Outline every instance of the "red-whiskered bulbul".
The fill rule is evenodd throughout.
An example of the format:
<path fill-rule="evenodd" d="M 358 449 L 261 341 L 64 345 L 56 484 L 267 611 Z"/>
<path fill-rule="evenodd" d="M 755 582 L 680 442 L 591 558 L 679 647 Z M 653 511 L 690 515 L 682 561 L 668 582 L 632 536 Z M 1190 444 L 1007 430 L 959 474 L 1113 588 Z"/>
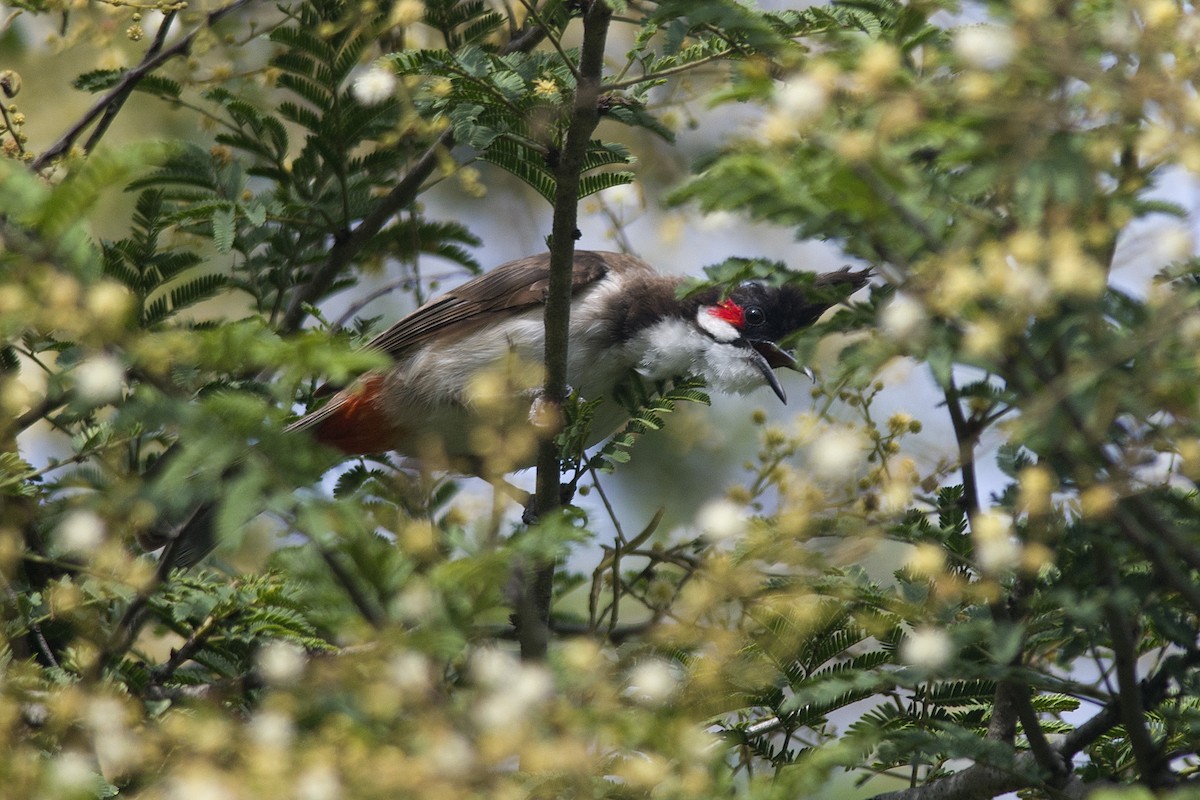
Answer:
<path fill-rule="evenodd" d="M 573 267 L 567 374 L 568 384 L 584 399 L 610 399 L 616 386 L 632 369 L 651 381 L 696 375 L 717 391 L 743 393 L 767 384 L 784 403 L 787 397 L 773 369 L 798 366 L 775 342 L 812 323 L 832 304 L 820 287 L 843 286 L 852 290 L 865 284 L 867 272 L 838 271 L 815 277 L 810 294 L 795 286 L 773 287 L 759 281 L 744 282 L 723 298 L 716 289 L 682 298 L 677 295 L 682 279 L 660 275 L 642 259 L 620 253 L 576 251 Z M 353 455 L 393 451 L 416 457 L 434 448 L 454 460 L 471 459 L 471 429 L 489 422 L 473 413 L 470 386 L 473 377 L 511 358 L 541 364 L 544 344 L 543 309 L 549 278 L 548 253 L 508 262 L 421 306 L 373 339 L 366 347 L 387 353 L 395 363 L 388 371 L 369 374 L 290 426 L 292 430 L 312 430 L 317 440 Z M 616 408 L 592 427 L 597 441 L 620 424 L 622 413 Z"/>
<path fill-rule="evenodd" d="M 567 371 L 568 384 L 585 399 L 609 399 L 631 369 L 654 381 L 696 375 L 716 390 L 743 393 L 767 384 L 784 403 L 786 395 L 773 369 L 798 366 L 777 344 L 780 339 L 815 322 L 835 302 L 866 283 L 868 272 L 844 270 L 818 275 L 805 287 L 746 281 L 724 296 L 716 289 L 679 297 L 682 278 L 659 275 L 643 260 L 619 253 L 576 251 L 574 260 Z M 425 304 L 371 340 L 367 347 L 386 353 L 395 363 L 389 370 L 367 374 L 288 427 L 294 431 L 311 431 L 318 441 L 352 455 L 394 451 L 411 457 L 437 452 L 459 468 L 475 463 L 471 431 L 491 421 L 473 405 L 472 379 L 513 357 L 533 364 L 543 361 L 545 298 L 549 280 L 548 253 L 506 263 Z M 213 505 L 207 503 L 174 532 L 149 531 L 141 541 L 150 550 L 178 537 L 171 559 L 181 567 L 197 562 L 214 546 Z M 596 441 L 620 425 L 625 413 L 616 402 L 608 402 L 611 412 L 597 417 L 592 429 Z M 511 462 L 511 470 L 529 465 Z"/>

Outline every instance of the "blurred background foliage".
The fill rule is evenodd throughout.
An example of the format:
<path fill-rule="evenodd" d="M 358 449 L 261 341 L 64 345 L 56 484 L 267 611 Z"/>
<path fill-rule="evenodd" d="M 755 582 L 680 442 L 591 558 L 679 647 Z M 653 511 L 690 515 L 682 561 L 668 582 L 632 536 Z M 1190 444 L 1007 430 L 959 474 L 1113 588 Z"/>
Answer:
<path fill-rule="evenodd" d="M 646 252 L 662 262 L 699 260 L 718 283 L 751 274 L 796 277 L 757 245 L 768 226 L 827 245 L 789 248 L 873 267 L 874 285 L 791 343 L 819 371 L 808 411 L 786 420 L 727 404 L 723 429 L 676 408 L 708 400 L 692 381 L 633 394 L 635 426 L 596 454 L 565 453 L 566 476 L 587 496 L 565 515 L 525 530 L 504 498 L 384 455 L 342 464 L 283 429 L 326 379 L 337 383 L 381 364 L 358 346 L 405 307 L 370 305 L 388 295 L 414 302 L 488 264 L 475 251 L 541 247 L 516 235 L 530 207 L 548 213 L 577 78 L 582 2 L 108 2 L 10 3 L 0 40 L 0 343 L 1 777 L 7 796 L 36 798 L 757 797 L 1149 797 L 1194 793 L 1200 720 L 1197 346 L 1200 324 L 1190 201 L 1177 190 L 1200 165 L 1200 18 L 1173 0 L 983 3 L 859 1 L 763 10 L 729 0 L 614 2 L 597 137 L 588 146 L 578 199 L 619 249 L 640 249 L 641 202 L 680 254 L 679 220 L 699 209 L 713 225 L 691 235 L 743 241 L 745 259 Z M 510 614 L 523 567 L 557 559 L 552 641 L 545 659 L 519 661 Z M 137 544 L 212 503 L 220 547 L 199 567 L 181 571 Z M 507 422 L 525 414 L 497 400 L 492 455 L 527 445 Z M 1112 280 L 1133 233 L 1141 231 L 1145 283 Z M 892 390 L 900 371 L 929 376 L 900 403 Z M 704 449 L 723 434 L 752 448 Z"/>

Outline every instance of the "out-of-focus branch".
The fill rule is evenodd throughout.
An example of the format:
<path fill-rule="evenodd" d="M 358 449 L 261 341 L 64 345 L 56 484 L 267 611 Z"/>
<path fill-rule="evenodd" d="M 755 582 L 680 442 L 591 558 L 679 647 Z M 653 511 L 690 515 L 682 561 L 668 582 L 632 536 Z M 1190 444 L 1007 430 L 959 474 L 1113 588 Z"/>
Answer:
<path fill-rule="evenodd" d="M 1111 593 L 1104 603 L 1104 614 L 1110 637 L 1117 683 L 1117 703 L 1139 774 L 1153 785 L 1163 766 L 1161 752 L 1152 739 L 1144 717 L 1140 683 L 1137 674 L 1137 648 L 1133 630 L 1136 623 L 1127 617 Z M 1114 593 L 1117 588 L 1117 578 L 1111 561 L 1101 549 L 1099 553 L 1102 575 Z"/>

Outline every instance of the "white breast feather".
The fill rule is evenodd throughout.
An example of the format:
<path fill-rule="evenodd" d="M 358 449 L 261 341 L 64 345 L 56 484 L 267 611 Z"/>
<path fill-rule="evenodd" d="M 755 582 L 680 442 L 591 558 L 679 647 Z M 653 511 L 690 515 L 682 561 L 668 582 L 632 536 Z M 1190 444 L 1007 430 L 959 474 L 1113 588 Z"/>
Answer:
<path fill-rule="evenodd" d="M 697 375 L 703 378 L 710 387 L 721 392 L 745 393 L 762 386 L 765 382 L 760 372 L 748 357 L 745 348 L 713 339 L 697 331 L 695 327 L 684 320 L 670 319 L 651 326 L 635 337 L 630 346 L 635 353 L 638 372 L 649 379 L 660 380 L 683 375 Z M 730 327 L 728 323 L 709 317 L 716 323 Z"/>

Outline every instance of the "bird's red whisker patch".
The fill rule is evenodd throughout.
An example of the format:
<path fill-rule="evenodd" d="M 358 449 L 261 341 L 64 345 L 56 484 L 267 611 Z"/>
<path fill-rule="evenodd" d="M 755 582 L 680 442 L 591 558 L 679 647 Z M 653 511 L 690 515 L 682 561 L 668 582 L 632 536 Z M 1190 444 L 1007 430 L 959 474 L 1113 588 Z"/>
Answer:
<path fill-rule="evenodd" d="M 744 326 L 744 316 L 742 308 L 731 299 L 725 299 L 710 309 L 708 313 L 714 317 L 730 324 L 739 329 Z"/>

